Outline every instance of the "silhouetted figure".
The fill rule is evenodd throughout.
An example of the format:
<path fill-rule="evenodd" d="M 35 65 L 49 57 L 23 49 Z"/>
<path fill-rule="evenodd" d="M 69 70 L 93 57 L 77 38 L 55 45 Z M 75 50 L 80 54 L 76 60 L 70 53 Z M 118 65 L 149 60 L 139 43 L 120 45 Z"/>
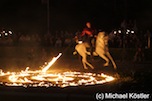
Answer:
<path fill-rule="evenodd" d="M 95 30 L 93 29 L 90 22 L 88 22 L 87 21 L 86 26 L 83 30 L 81 34 L 82 40 L 83 42 L 87 42 L 88 43 L 90 47 L 91 57 L 93 60 L 93 47 L 92 40 L 94 37 Z"/>
<path fill-rule="evenodd" d="M 144 53 L 141 47 L 138 47 L 136 52 L 134 56 L 134 62 L 140 62 L 144 60 Z"/>

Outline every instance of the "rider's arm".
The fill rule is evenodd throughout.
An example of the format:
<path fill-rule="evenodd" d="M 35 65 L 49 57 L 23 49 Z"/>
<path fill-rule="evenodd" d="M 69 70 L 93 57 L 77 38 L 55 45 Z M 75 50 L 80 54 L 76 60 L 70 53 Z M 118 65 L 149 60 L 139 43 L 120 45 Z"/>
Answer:
<path fill-rule="evenodd" d="M 82 32 L 81 36 L 84 36 L 86 34 L 90 36 L 92 36 L 92 32 L 88 30 L 84 29 Z"/>

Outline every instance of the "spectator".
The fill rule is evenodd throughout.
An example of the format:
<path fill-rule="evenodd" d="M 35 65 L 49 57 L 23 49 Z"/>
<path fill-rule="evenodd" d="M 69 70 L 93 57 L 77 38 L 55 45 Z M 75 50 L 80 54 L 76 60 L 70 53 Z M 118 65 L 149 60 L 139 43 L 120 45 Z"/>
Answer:
<path fill-rule="evenodd" d="M 136 52 L 134 56 L 134 62 L 140 62 L 144 60 L 144 54 L 141 47 L 138 47 Z"/>
<path fill-rule="evenodd" d="M 58 38 L 55 43 L 55 47 L 62 47 L 62 42 L 61 38 Z"/>

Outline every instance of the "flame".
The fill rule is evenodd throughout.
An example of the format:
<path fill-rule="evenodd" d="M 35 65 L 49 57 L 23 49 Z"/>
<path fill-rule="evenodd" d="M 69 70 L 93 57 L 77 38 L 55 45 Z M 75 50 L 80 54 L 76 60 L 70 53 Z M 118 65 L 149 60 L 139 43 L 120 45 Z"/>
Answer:
<path fill-rule="evenodd" d="M 42 71 L 42 72 L 46 72 L 56 61 L 62 54 L 63 53 L 59 53 L 59 55 L 58 56 L 53 58 L 48 64 L 48 65 L 43 68 Z"/>
<path fill-rule="evenodd" d="M 90 85 L 101 84 L 115 80 L 115 78 L 102 73 L 100 74 L 91 73 L 75 72 L 70 71 L 61 73 L 52 73 L 37 71 L 38 70 L 34 71 L 25 71 L 27 72 L 23 71 L 16 73 L 13 72 L 12 74 L 11 71 L 8 75 L 8 73 L 1 73 L 0 78 L 3 77 L 8 77 L 8 79 L 4 82 L 1 83 L 1 84 L 9 86 L 18 86 L 29 87 L 27 86 L 34 87 L 42 87 L 42 86 L 46 87 L 55 86 L 62 87 L 73 86 L 86 85 Z"/>
<path fill-rule="evenodd" d="M 115 80 L 115 78 L 111 76 L 101 73 L 95 74 L 97 73 L 93 73 L 75 72 L 69 71 L 65 72 L 53 73 L 46 72 L 56 61 L 62 54 L 63 53 L 58 53 L 60 54 L 56 57 L 55 57 L 49 62 L 47 66 L 46 66 L 40 70 L 31 71 L 29 67 L 28 67 L 24 70 L 19 71 L 21 72 L 3 72 L 0 68 L 0 84 L 2 85 L 11 86 L 15 86 L 32 87 L 48 87 L 53 86 L 62 87 L 73 86 L 86 85 L 90 85 L 101 84 Z"/>

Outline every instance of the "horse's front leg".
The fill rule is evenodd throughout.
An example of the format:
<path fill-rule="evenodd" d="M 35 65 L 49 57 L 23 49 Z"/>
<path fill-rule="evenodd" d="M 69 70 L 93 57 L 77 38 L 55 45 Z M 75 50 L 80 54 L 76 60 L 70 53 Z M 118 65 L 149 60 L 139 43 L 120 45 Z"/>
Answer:
<path fill-rule="evenodd" d="M 84 67 L 84 69 L 88 69 L 86 66 L 86 64 L 93 69 L 95 68 L 85 59 L 87 58 L 82 58 L 82 62 Z"/>
<path fill-rule="evenodd" d="M 93 69 L 95 68 L 91 65 L 91 64 L 86 61 L 86 64 Z"/>
<path fill-rule="evenodd" d="M 86 59 L 82 58 L 82 62 L 84 69 L 88 69 L 86 65 Z"/>

